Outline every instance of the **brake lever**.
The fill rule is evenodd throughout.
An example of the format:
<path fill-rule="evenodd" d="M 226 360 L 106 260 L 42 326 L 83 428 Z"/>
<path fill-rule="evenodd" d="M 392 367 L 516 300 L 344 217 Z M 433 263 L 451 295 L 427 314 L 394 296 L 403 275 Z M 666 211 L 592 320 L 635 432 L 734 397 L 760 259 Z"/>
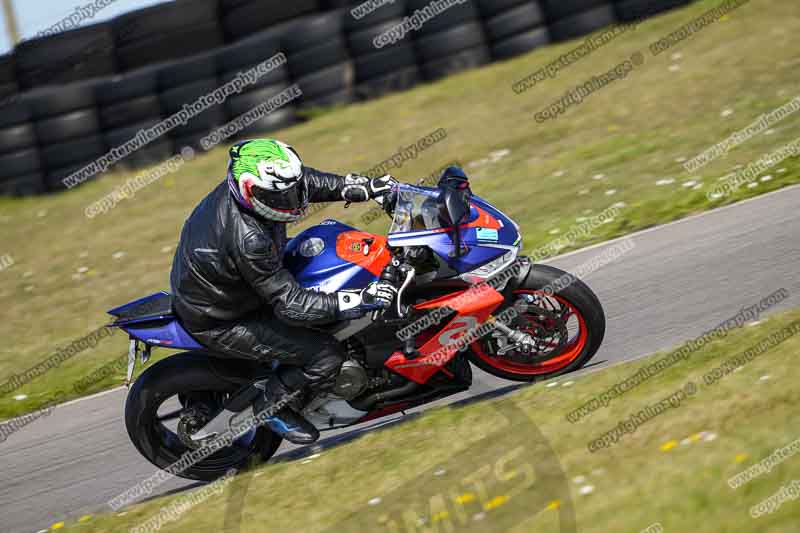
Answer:
<path fill-rule="evenodd" d="M 399 318 L 405 318 L 406 314 L 410 309 L 410 306 L 406 306 L 405 311 L 403 308 L 402 301 L 402 297 L 406 289 L 411 282 L 415 276 L 415 270 L 412 266 L 407 266 L 407 271 L 406 278 L 397 293 L 396 298 L 396 310 Z M 404 269 L 406 267 L 400 267 Z"/>

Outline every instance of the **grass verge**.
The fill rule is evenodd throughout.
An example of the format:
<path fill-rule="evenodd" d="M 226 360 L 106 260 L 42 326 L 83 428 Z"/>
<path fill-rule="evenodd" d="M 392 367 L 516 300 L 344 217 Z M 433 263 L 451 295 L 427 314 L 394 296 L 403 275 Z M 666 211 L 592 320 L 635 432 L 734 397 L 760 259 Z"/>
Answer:
<path fill-rule="evenodd" d="M 680 164 L 797 96 L 800 77 L 797 60 L 800 14 L 793 2 L 753 0 L 661 55 L 649 56 L 648 46 L 719 3 L 706 0 L 647 21 L 520 96 L 512 92 L 513 84 L 576 46 L 576 42 L 564 43 L 393 96 L 332 111 L 311 122 L 274 134 L 298 147 L 308 164 L 333 171 L 364 171 L 391 157 L 398 149 L 441 127 L 448 131 L 447 138 L 391 172 L 409 182 L 453 161 L 462 161 L 473 178 L 475 192 L 493 202 L 521 224 L 528 250 L 536 248 L 613 204 L 624 207 L 617 219 L 564 246 L 566 251 L 800 182 L 800 160 L 795 157 L 780 163 L 752 188 L 744 187 L 728 198 L 708 201 L 706 190 L 738 165 L 746 165 L 799 136 L 797 117 L 788 118 L 690 176 Z M 0 256 L 9 255 L 15 263 L 0 272 L 0 301 L 4 320 L 0 321 L 0 381 L 45 359 L 49 354 L 103 324 L 106 309 L 168 287 L 168 274 L 181 225 L 193 208 L 224 175 L 226 151 L 219 147 L 123 201 L 109 213 L 87 220 L 83 210 L 132 176 L 119 172 L 64 194 L 23 200 L 0 199 Z M 119 334 L 0 399 L 0 420 L 40 407 L 85 376 L 106 365 L 125 350 L 126 340 Z M 532 116 L 570 89 L 605 71 L 637 52 L 644 52 L 645 63 L 628 76 L 595 93 L 554 120 L 539 125 Z M 306 225 L 331 216 L 359 226 L 366 206 L 344 211 L 339 204 L 316 213 Z M 121 382 L 119 372 L 86 389 L 87 394 Z M 384 218 L 364 227 L 381 233 L 389 226 Z"/>
<path fill-rule="evenodd" d="M 795 357 L 800 356 L 800 335 L 789 336 L 712 385 L 703 378 L 728 359 L 783 331 L 800 332 L 800 309 L 773 315 L 755 325 L 747 325 L 697 350 L 687 359 L 662 371 L 577 423 L 567 422 L 566 414 L 665 354 L 655 355 L 567 381 L 568 377 L 526 388 L 510 396 L 463 407 L 434 409 L 411 421 L 368 434 L 348 444 L 329 449 L 309 460 L 263 466 L 237 477 L 224 492 L 163 527 L 162 531 L 222 531 L 225 517 L 242 501 L 241 531 L 514 531 L 559 531 L 559 522 L 574 513 L 579 532 L 640 531 L 657 522 L 666 531 L 694 531 L 700 533 L 795 531 L 800 512 L 800 501 L 787 501 L 773 513 L 756 519 L 749 515 L 751 508 L 800 475 L 800 458 L 790 456 L 767 472 L 733 490 L 727 480 L 799 438 L 790 421 L 795 414 L 800 394 L 795 384 L 800 376 Z M 607 448 L 590 453 L 588 443 L 649 406 L 693 382 L 697 390 L 674 407 L 668 408 Z M 144 522 L 181 496 L 172 495 L 131 507 L 122 515 L 104 515 L 66 528 L 70 531 L 122 531 Z M 550 462 L 550 450 L 558 460 Z"/>

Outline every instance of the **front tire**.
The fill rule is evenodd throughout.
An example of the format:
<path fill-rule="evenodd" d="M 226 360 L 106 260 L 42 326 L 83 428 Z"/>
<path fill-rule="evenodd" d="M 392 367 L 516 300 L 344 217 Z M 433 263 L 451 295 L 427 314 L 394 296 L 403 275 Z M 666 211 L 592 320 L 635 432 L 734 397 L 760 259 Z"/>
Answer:
<path fill-rule="evenodd" d="M 532 382 L 547 379 L 579 369 L 589 362 L 601 345 L 605 332 L 605 315 L 599 300 L 590 288 L 584 283 L 561 270 L 547 265 L 533 265 L 523 283 L 515 290 L 505 305 L 513 305 L 515 299 L 527 293 L 539 301 L 550 302 L 554 311 L 551 315 L 558 318 L 544 318 L 540 316 L 530 319 L 526 325 L 540 334 L 549 325 L 555 331 L 564 331 L 556 321 L 565 318 L 570 321 L 574 317 L 574 326 L 566 339 L 552 352 L 526 358 L 525 354 L 498 355 L 496 348 L 486 337 L 471 345 L 469 356 L 471 362 L 488 373 L 504 379 L 522 382 Z M 546 288 L 555 288 L 564 287 L 547 293 Z M 571 283 L 565 284 L 561 282 L 566 279 L 572 279 Z"/>
<path fill-rule="evenodd" d="M 125 408 L 126 428 L 133 444 L 142 455 L 157 467 L 165 469 L 190 451 L 178 434 L 164 423 L 166 417 L 159 414 L 159 408 L 172 398 L 180 398 L 180 406 L 186 406 L 187 399 L 195 398 L 198 404 L 204 401 L 212 408 L 219 408 L 220 399 L 235 392 L 239 388 L 236 384 L 225 380 L 213 371 L 208 357 L 203 354 L 188 352 L 175 355 L 160 361 L 149 368 L 135 381 L 127 397 Z M 260 427 L 240 437 L 232 446 L 224 448 L 205 458 L 176 475 L 193 480 L 212 481 L 224 475 L 232 468 L 239 470 L 249 465 L 252 457 L 259 455 L 262 461 L 266 461 L 275 453 L 282 439 L 265 427 Z"/>

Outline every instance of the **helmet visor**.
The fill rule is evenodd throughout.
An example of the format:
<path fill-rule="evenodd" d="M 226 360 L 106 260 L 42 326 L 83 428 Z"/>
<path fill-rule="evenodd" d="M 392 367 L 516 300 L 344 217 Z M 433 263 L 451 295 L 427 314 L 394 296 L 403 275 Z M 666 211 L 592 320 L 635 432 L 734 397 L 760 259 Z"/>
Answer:
<path fill-rule="evenodd" d="M 252 192 L 255 199 L 266 206 L 276 210 L 287 212 L 294 212 L 305 208 L 308 204 L 308 189 L 305 180 L 300 180 L 295 186 L 283 191 L 269 191 L 260 187 L 253 187 Z"/>

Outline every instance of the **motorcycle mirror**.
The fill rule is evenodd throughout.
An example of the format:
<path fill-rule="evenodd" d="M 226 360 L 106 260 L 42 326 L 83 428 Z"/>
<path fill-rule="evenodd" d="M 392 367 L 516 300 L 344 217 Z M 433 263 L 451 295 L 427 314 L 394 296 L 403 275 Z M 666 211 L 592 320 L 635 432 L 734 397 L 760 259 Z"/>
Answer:
<path fill-rule="evenodd" d="M 466 251 L 462 249 L 460 227 L 468 219 L 470 212 L 470 202 L 471 192 L 466 174 L 459 167 L 449 167 L 444 173 L 438 184 L 441 191 L 440 200 L 442 202 L 444 219 L 453 227 L 451 236 L 454 246 L 454 257 L 461 257 Z"/>

